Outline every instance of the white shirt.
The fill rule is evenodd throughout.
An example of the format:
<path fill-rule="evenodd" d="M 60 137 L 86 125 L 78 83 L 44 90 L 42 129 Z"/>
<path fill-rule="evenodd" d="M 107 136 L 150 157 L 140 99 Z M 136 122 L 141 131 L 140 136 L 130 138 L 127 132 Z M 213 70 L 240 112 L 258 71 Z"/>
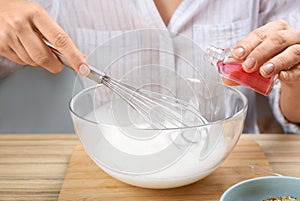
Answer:
<path fill-rule="evenodd" d="M 153 1 L 149 0 L 88 0 L 84 1 L 80 0 L 35 0 L 46 8 L 52 16 L 72 38 L 82 52 L 88 55 L 100 44 L 112 37 L 125 31 L 132 30 L 150 28 L 157 28 L 186 36 L 192 40 L 205 50 L 208 45 L 213 45 L 219 47 L 232 47 L 254 29 L 276 19 L 285 19 L 292 27 L 299 28 L 300 16 L 299 7 L 297 1 L 289 0 L 284 1 L 280 0 L 250 0 L 244 1 L 228 0 L 224 1 L 220 0 L 211 1 L 207 0 L 183 0 L 175 12 L 167 27 L 164 23 Z M 258 133 L 258 127 L 256 123 L 255 100 L 255 92 L 240 86 L 239 89 L 247 96 L 249 103 L 248 112 L 245 124 L 244 132 L 251 133 Z M 283 126 L 286 132 L 291 132 L 300 133 L 300 129 L 296 125 L 286 122 L 280 111 L 278 102 L 280 85 L 279 82 L 270 96 L 270 100 L 274 113 L 278 120 Z M 124 71 L 115 73 L 124 73 L 127 69 L 121 69 Z M 63 94 L 65 93 L 62 91 L 54 93 Z"/>

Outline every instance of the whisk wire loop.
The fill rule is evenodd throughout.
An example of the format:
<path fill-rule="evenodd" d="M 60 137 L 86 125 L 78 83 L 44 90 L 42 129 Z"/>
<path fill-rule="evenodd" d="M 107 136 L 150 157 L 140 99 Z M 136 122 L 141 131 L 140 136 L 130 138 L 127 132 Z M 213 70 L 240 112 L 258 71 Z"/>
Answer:
<path fill-rule="evenodd" d="M 116 81 L 108 76 L 103 72 L 93 66 L 89 65 L 90 69 L 90 73 L 86 76 L 90 79 L 98 83 L 104 85 L 110 89 L 121 98 L 142 116 L 147 123 L 153 128 L 161 129 L 194 126 L 198 126 L 206 121 L 201 115 L 195 107 L 185 101 L 179 100 L 176 98 L 170 97 L 154 92 L 145 90 L 141 90 L 134 87 L 123 82 Z M 45 44 L 49 46 L 53 53 L 60 59 L 62 63 L 69 67 L 70 65 L 64 57 L 51 43 L 44 39 Z M 188 116 L 192 115 L 192 118 L 187 118 L 194 120 L 190 122 L 185 120 L 184 115 Z"/>

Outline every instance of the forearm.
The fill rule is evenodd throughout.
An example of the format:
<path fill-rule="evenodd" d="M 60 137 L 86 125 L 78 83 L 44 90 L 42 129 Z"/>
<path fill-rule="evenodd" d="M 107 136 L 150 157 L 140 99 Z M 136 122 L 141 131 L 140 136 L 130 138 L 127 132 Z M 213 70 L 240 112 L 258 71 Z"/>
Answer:
<path fill-rule="evenodd" d="M 300 102 L 300 79 L 298 82 L 292 83 L 286 83 L 282 82 L 281 85 L 280 99 L 279 102 L 281 111 L 284 116 L 288 121 L 299 124 L 300 122 L 300 106 L 299 108 Z"/>

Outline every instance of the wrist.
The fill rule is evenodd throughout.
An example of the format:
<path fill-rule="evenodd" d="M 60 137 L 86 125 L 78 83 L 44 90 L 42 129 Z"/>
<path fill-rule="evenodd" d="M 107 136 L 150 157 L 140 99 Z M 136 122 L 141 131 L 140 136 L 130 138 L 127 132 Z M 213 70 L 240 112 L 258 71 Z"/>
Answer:
<path fill-rule="evenodd" d="M 286 120 L 292 123 L 296 124 L 300 124 L 300 109 L 299 105 L 300 99 L 300 81 L 298 82 L 291 82 L 289 83 L 285 82 L 281 82 L 280 96 L 279 103 L 281 111 Z"/>

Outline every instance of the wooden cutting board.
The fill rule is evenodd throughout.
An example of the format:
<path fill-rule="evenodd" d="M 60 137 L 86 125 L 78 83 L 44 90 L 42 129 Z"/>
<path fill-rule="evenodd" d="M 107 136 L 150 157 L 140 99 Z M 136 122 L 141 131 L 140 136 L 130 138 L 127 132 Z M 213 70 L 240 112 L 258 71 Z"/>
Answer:
<path fill-rule="evenodd" d="M 82 146 L 78 146 L 74 148 L 68 167 L 68 168 L 60 194 L 59 200 L 63 201 L 68 200 L 72 201 L 79 200 L 106 200 L 138 201 L 151 200 L 165 201 L 169 200 L 176 201 L 182 200 L 183 201 L 191 200 L 196 201 L 210 200 L 211 201 L 220 199 L 220 197 L 227 188 L 236 183 L 246 179 L 266 175 L 266 173 L 253 173 L 249 167 L 249 165 L 254 164 L 272 170 L 265 156 L 259 146 L 255 141 L 245 140 L 240 140 L 233 151 L 217 170 L 207 177 L 193 184 L 179 188 L 160 190 L 146 189 L 132 186 L 121 182 L 111 177 L 102 171 L 86 154 Z"/>

